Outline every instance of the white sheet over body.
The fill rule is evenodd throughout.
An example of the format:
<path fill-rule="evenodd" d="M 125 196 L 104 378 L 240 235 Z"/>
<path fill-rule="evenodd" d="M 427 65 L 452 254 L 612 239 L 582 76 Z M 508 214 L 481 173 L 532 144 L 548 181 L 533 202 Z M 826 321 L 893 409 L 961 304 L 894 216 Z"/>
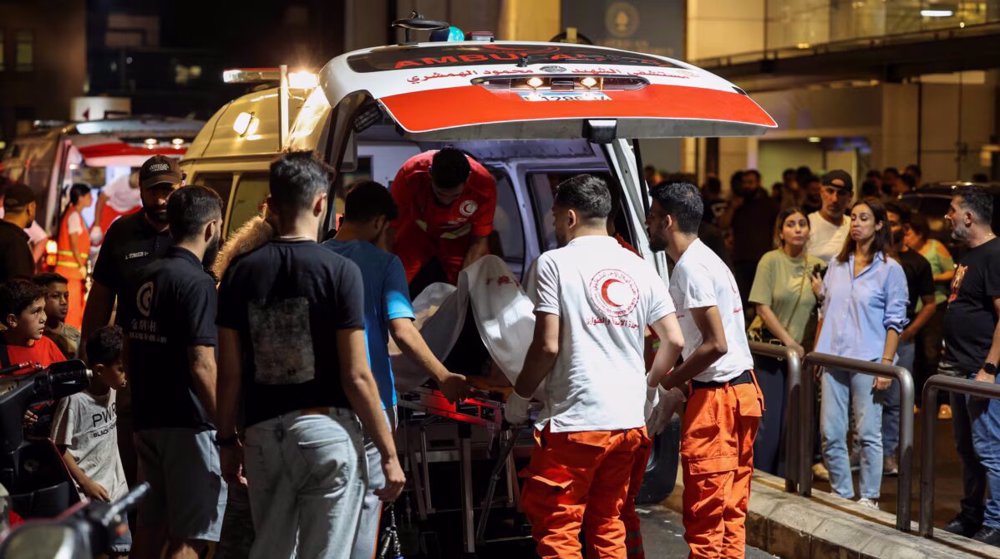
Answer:
<path fill-rule="evenodd" d="M 491 255 L 482 258 L 459 274 L 457 287 L 442 283 L 431 284 L 412 302 L 416 317 L 415 324 L 435 356 L 443 360 L 453 349 L 466 319 L 466 312 L 471 308 L 480 337 L 493 360 L 513 386 L 523 366 L 525 357 L 534 332 L 534 305 L 522 289 L 514 274 L 502 259 Z M 394 342 L 390 342 L 389 350 L 398 391 L 404 392 L 425 383 L 429 378 L 415 364 L 402 354 Z M 535 393 L 539 395 L 544 388 L 544 382 Z"/>

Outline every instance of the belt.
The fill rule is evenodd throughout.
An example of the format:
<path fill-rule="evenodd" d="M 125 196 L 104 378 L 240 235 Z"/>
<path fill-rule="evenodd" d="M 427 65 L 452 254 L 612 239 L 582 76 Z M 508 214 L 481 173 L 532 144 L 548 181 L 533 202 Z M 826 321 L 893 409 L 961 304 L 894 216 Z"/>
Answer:
<path fill-rule="evenodd" d="M 284 415 L 289 415 L 295 417 L 299 417 L 311 415 L 350 417 L 354 416 L 353 410 L 345 408 L 331 407 L 309 407 L 289 412 Z"/>
<path fill-rule="evenodd" d="M 691 385 L 692 389 L 708 389 L 723 388 L 727 386 L 733 386 L 745 384 L 750 384 L 754 382 L 752 370 L 745 370 L 738 376 L 726 382 L 716 382 L 712 381 L 708 382 L 704 382 L 692 380 Z"/>

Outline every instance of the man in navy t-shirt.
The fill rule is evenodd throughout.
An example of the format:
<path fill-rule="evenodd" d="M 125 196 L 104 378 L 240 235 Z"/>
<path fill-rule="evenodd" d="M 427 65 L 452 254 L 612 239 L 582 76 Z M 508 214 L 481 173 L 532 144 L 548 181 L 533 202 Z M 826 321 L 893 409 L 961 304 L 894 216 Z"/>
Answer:
<path fill-rule="evenodd" d="M 200 186 L 190 186 L 172 193 L 165 209 L 173 244 L 162 258 L 154 261 L 137 278 L 134 287 L 126 287 L 124 299 L 135 304 L 119 305 L 119 320 L 127 338 L 126 364 L 132 392 L 134 438 L 141 479 L 150 483 L 150 492 L 140 505 L 133 552 L 137 557 L 158 555 L 165 545 L 173 556 L 201 554 L 210 542 L 219 541 L 228 490 L 220 475 L 219 454 L 214 444 L 216 400 L 217 297 L 214 280 L 204 269 L 218 251 L 222 218 L 222 201 L 214 191 Z"/>
<path fill-rule="evenodd" d="M 388 350 L 388 337 L 390 333 L 405 355 L 424 368 L 436 381 L 447 398 L 454 403 L 467 395 L 466 378 L 462 375 L 451 373 L 433 354 L 412 322 L 414 317 L 405 274 L 400 258 L 377 247 L 398 212 L 394 201 L 386 188 L 374 181 L 362 181 L 351 186 L 346 198 L 344 221 L 334 238 L 322 245 L 354 262 L 360 268 L 364 285 L 364 317 L 370 363 L 391 428 L 395 428 L 395 410 L 396 398 L 393 375 Z M 380 507 L 375 491 L 383 485 L 379 452 L 370 437 L 366 436 L 365 441 L 369 472 L 369 487 L 365 497 L 359 529 L 352 556 L 357 559 L 367 559 L 373 556 L 377 541 Z"/>

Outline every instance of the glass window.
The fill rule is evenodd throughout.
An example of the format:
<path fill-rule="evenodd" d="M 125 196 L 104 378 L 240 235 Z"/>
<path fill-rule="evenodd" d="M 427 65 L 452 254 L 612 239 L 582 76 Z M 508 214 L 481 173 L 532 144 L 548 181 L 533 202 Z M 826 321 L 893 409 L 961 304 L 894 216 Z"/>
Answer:
<path fill-rule="evenodd" d="M 15 55 L 15 62 L 16 70 L 20 72 L 25 72 L 32 71 L 34 58 L 33 54 L 34 38 L 32 31 L 23 30 L 17 32 L 16 36 Z"/>
<path fill-rule="evenodd" d="M 232 190 L 233 174 L 228 172 L 218 172 L 214 173 L 197 173 L 188 184 L 193 184 L 205 186 L 215 191 L 222 198 L 224 216 L 229 202 L 230 194 Z"/>
<path fill-rule="evenodd" d="M 497 196 L 497 204 L 494 217 L 494 233 L 490 239 L 490 248 L 492 253 L 504 259 L 507 263 L 512 264 L 515 272 L 519 271 L 524 262 L 525 245 L 523 224 L 516 196 L 512 185 L 507 174 L 497 170 L 492 170 L 496 180 Z"/>
<path fill-rule="evenodd" d="M 540 245 L 542 252 L 557 248 L 553 218 L 551 213 L 556 189 L 560 183 L 581 173 L 586 172 L 605 180 L 611 189 L 618 189 L 617 182 L 613 180 L 608 172 L 598 172 L 582 170 L 568 171 L 563 170 L 550 172 L 528 174 L 529 187 L 534 201 L 535 219 L 539 225 Z M 627 237 L 627 229 L 618 227 L 618 232 Z"/>
<path fill-rule="evenodd" d="M 245 173 L 240 175 L 234 196 L 227 229 L 227 236 L 254 217 L 260 214 L 261 208 L 269 192 L 269 178 L 267 173 Z"/>

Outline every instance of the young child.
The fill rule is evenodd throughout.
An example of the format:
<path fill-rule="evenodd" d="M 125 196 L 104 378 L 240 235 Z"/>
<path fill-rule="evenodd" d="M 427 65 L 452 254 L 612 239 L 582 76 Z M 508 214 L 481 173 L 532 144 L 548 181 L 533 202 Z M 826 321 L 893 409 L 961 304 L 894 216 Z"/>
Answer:
<path fill-rule="evenodd" d="M 125 387 L 126 381 L 122 357 L 123 333 L 117 325 L 98 329 L 86 342 L 87 358 L 94 375 L 87 389 L 59 401 L 52 424 L 51 438 L 62 451 L 65 464 L 78 485 L 83 495 L 92 500 L 112 501 L 125 495 L 128 490 L 117 442 L 116 416 L 116 391 Z M 116 557 L 126 555 L 131 549 L 131 534 L 127 531 L 106 550 Z"/>
<path fill-rule="evenodd" d="M 36 363 L 46 367 L 54 362 L 63 361 L 65 357 L 52 340 L 44 336 L 47 317 L 45 310 L 45 292 L 31 281 L 20 279 L 14 279 L 0 286 L 0 318 L 5 329 L 0 338 L 0 362 L 3 366 L 25 362 Z"/>
<path fill-rule="evenodd" d="M 31 280 L 45 292 L 45 312 L 47 317 L 45 327 L 45 335 L 53 340 L 68 360 L 73 358 L 77 353 L 81 338 L 81 331 L 66 322 L 67 314 L 69 310 L 69 284 L 67 279 L 58 273 L 42 273 L 34 276 Z"/>

